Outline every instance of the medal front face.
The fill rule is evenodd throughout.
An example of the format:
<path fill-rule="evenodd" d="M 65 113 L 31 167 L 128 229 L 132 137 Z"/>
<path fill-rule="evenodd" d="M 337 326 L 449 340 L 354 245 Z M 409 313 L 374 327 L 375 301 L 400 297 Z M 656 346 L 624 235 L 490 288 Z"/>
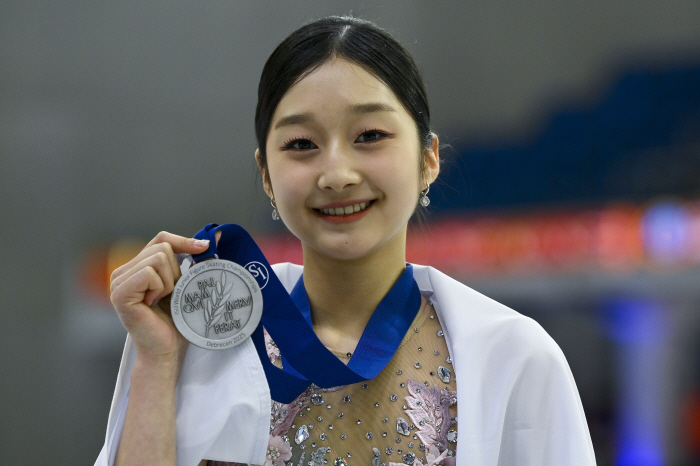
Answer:
<path fill-rule="evenodd" d="M 257 327 L 261 319 L 263 307 L 262 294 L 257 281 L 245 268 L 233 262 L 219 259 L 202 261 L 191 267 L 180 279 L 175 286 L 171 299 L 171 310 L 174 323 L 182 335 L 192 343 L 202 348 L 215 350 L 231 348 L 245 341 Z"/>

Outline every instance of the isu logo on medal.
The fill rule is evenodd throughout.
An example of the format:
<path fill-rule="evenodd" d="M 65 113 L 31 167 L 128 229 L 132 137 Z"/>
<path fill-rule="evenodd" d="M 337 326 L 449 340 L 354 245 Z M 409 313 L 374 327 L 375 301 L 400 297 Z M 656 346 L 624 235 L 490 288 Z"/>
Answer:
<path fill-rule="evenodd" d="M 265 288 L 268 282 L 269 276 L 269 272 L 264 264 L 257 261 L 250 261 L 244 268 L 254 277 L 255 277 L 259 284 L 261 289 Z"/>

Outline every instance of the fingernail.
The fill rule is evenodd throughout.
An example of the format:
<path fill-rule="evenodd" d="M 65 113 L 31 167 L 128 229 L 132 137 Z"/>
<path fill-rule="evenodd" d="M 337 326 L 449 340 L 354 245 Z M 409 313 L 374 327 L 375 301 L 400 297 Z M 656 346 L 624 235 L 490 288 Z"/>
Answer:
<path fill-rule="evenodd" d="M 210 241 L 208 240 L 196 240 L 193 244 L 197 247 L 208 247 Z"/>

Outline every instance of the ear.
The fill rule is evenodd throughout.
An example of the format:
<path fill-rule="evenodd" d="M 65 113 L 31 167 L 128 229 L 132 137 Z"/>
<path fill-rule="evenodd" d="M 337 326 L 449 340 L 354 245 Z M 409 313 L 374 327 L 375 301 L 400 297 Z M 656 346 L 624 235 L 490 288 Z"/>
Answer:
<path fill-rule="evenodd" d="M 438 176 L 440 170 L 439 147 L 439 143 L 438 136 L 434 133 L 432 133 L 432 142 L 431 147 L 425 150 L 425 161 L 423 169 L 423 180 L 428 185 L 432 184 Z"/>
<path fill-rule="evenodd" d="M 258 168 L 260 170 L 264 189 L 268 197 L 272 198 L 273 196 L 270 180 L 266 169 L 261 165 L 260 158 L 260 152 L 257 148 L 255 152 L 255 157 Z"/>

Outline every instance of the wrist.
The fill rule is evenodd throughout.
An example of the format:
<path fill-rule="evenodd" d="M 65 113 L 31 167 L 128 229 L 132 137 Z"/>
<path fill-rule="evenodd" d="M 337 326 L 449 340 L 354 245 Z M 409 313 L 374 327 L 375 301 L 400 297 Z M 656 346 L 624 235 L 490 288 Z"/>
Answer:
<path fill-rule="evenodd" d="M 137 350 L 137 357 L 131 374 L 132 379 L 142 377 L 151 380 L 157 380 L 159 384 L 172 383 L 173 387 L 177 383 L 182 365 L 183 358 L 176 354 L 158 355 L 149 355 L 139 354 Z"/>

